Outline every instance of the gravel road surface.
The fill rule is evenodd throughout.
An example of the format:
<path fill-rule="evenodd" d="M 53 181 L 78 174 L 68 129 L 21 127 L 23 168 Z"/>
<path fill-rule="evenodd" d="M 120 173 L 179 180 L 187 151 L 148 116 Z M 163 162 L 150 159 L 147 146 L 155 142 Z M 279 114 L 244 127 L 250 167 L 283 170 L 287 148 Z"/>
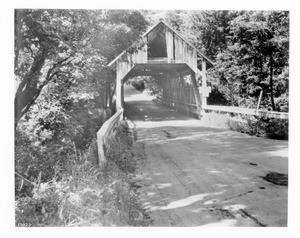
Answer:
<path fill-rule="evenodd" d="M 153 226 L 287 226 L 287 203 L 288 187 L 275 184 L 264 179 L 267 174 L 272 172 L 288 175 L 288 142 L 254 137 L 244 134 L 203 125 L 201 121 L 187 117 L 168 108 L 153 102 L 150 97 L 137 91 L 132 86 L 125 86 L 125 99 L 126 105 L 125 116 L 135 123 L 137 134 L 137 151 L 142 161 L 135 181 L 140 187 L 140 194 L 143 205 L 148 211 L 153 221 Z"/>

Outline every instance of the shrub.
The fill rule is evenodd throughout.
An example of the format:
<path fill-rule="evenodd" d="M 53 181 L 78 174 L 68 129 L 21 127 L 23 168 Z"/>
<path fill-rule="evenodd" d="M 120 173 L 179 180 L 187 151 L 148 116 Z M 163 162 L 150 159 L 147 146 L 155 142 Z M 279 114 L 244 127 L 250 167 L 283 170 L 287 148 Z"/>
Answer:
<path fill-rule="evenodd" d="M 219 91 L 218 87 L 216 85 L 212 85 L 212 88 L 211 93 L 210 93 L 208 98 L 207 99 L 207 103 L 210 105 L 227 105 L 228 103 L 228 101 L 223 93 Z"/>
<path fill-rule="evenodd" d="M 229 130 L 228 123 L 228 122 L 230 118 L 228 114 L 221 113 L 209 112 L 210 113 L 206 113 L 202 116 L 201 121 L 202 123 L 213 126 L 221 128 L 228 128 Z"/>
<path fill-rule="evenodd" d="M 16 199 L 16 226 L 22 226 L 22 224 L 27 223 L 31 226 L 146 226 L 150 224 L 149 218 L 140 204 L 137 192 L 130 182 L 130 174 L 134 172 L 137 160 L 134 156 L 132 146 L 134 142 L 134 134 L 128 127 L 126 123 L 122 122 L 116 133 L 117 143 L 112 144 L 111 151 L 127 151 L 127 156 L 120 158 L 118 153 L 111 153 L 107 163 L 100 167 L 94 165 L 94 161 L 98 161 L 97 152 L 96 141 L 92 142 L 90 147 L 87 151 L 80 153 L 75 153 L 75 156 L 69 164 L 69 170 L 62 174 L 60 179 L 54 178 L 50 181 L 41 183 L 32 190 L 32 196 L 28 196 Z"/>
<path fill-rule="evenodd" d="M 275 98 L 276 109 L 277 108 L 280 110 L 278 111 L 284 112 L 288 112 L 289 110 L 289 99 L 287 95 L 283 95 L 278 98 Z"/>
<path fill-rule="evenodd" d="M 137 89 L 137 90 L 142 91 L 145 89 L 145 84 L 143 80 L 144 79 L 140 79 L 139 78 L 135 79 L 131 81 L 131 85 Z"/>
<path fill-rule="evenodd" d="M 43 146 L 37 143 L 33 143 L 28 139 L 29 138 L 16 130 L 15 147 L 15 171 L 33 183 L 37 178 L 41 172 L 41 182 L 46 182 L 50 180 L 55 176 L 61 177 L 61 171 L 67 171 L 69 166 L 70 161 L 74 160 L 75 157 L 74 148 L 71 142 L 66 140 L 60 144 L 53 141 L 47 143 L 47 146 Z M 32 196 L 32 186 L 28 182 L 24 182 L 20 176 L 15 176 L 15 192 L 16 198 L 24 196 Z"/>
<path fill-rule="evenodd" d="M 244 115 L 244 116 L 240 118 L 242 119 L 238 121 L 234 119 L 236 117 L 231 117 L 233 118 L 229 120 L 229 128 L 234 131 L 237 131 L 242 133 L 246 133 L 250 135 L 256 135 L 254 136 L 264 137 L 265 135 L 265 129 L 264 127 L 265 125 L 261 123 L 261 122 L 256 116 L 252 116 Z"/>
<path fill-rule="evenodd" d="M 241 132 L 260 137 L 264 137 L 272 139 L 287 140 L 288 138 L 288 120 L 271 118 L 260 117 L 250 116 L 246 116 L 246 118 L 245 122 L 235 123 L 231 120 L 229 124 L 230 129 L 236 131 Z"/>
<path fill-rule="evenodd" d="M 60 201 L 59 197 L 57 193 L 50 190 L 45 190 L 47 191 L 39 192 L 35 193 L 33 197 L 25 197 L 21 198 L 16 201 L 16 226 L 21 226 L 25 223 L 31 226 L 50 226 L 59 225 L 58 212 Z"/>
<path fill-rule="evenodd" d="M 288 138 L 288 130 L 289 124 L 288 120 L 280 119 L 267 119 L 265 130 L 268 137 L 274 139 L 287 140 Z"/>
<path fill-rule="evenodd" d="M 127 125 L 126 121 L 122 121 L 118 128 L 117 129 L 114 137 L 110 142 L 111 147 L 107 149 L 107 160 L 114 162 L 123 172 L 127 174 L 136 172 L 135 171 L 136 165 L 137 162 L 133 152 L 132 145 L 134 141 L 135 136 L 133 130 L 129 129 L 128 125 Z"/>

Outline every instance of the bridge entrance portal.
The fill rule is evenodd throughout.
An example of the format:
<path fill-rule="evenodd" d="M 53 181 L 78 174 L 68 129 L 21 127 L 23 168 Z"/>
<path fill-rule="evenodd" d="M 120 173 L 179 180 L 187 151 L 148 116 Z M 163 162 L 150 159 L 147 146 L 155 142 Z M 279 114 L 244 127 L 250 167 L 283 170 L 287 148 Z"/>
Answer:
<path fill-rule="evenodd" d="M 134 50 L 130 49 L 122 53 L 108 65 L 110 67 L 116 71 L 116 105 L 117 109 L 122 108 L 123 96 L 123 84 L 129 79 L 138 76 L 151 76 L 160 80 L 166 80 L 167 83 L 163 89 L 163 99 L 174 98 L 180 102 L 186 107 L 191 102 L 196 103 L 195 113 L 200 117 L 202 114 L 202 106 L 207 104 L 205 103 L 210 91 L 210 87 L 207 87 L 207 68 L 212 67 L 213 63 L 201 52 L 197 50 L 194 46 L 184 39 L 180 34 L 175 31 L 166 23 L 162 19 L 159 22 L 147 31 L 137 43 L 139 50 Z M 187 89 L 183 88 L 184 77 L 189 77 L 190 85 L 189 93 L 186 93 Z"/>

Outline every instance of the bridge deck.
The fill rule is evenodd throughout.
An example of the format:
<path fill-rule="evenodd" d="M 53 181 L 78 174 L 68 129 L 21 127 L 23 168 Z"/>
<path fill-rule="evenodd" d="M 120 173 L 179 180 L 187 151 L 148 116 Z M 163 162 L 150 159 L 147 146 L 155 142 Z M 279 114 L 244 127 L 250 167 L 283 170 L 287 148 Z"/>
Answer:
<path fill-rule="evenodd" d="M 282 186 L 271 183 L 262 178 L 271 172 L 275 172 L 284 174 L 288 173 L 288 142 L 253 137 L 235 132 L 205 126 L 198 120 L 189 118 L 161 105 L 156 104 L 129 87 L 125 91 L 126 102 L 125 115 L 135 123 L 138 137 L 137 151 L 142 159 L 143 166 L 139 169 L 139 174 L 136 180 L 141 186 L 141 196 L 144 206 L 149 210 L 155 226 L 209 226 L 213 225 L 230 226 L 287 226 L 287 186 Z"/>

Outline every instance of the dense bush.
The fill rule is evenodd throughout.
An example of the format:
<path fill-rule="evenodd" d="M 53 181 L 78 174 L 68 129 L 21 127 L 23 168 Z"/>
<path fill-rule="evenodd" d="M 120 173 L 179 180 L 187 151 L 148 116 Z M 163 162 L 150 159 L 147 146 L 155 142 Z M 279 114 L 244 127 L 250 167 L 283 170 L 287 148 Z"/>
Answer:
<path fill-rule="evenodd" d="M 137 89 L 137 90 L 141 91 L 145 90 L 145 84 L 143 79 L 136 77 L 138 78 L 133 78 L 135 79 L 131 80 L 131 85 Z"/>
<path fill-rule="evenodd" d="M 207 104 L 212 105 L 226 105 L 228 104 L 228 100 L 226 98 L 224 93 L 220 92 L 217 86 L 216 85 L 212 85 L 211 93 L 210 93 L 208 98 L 207 99 Z"/>
<path fill-rule="evenodd" d="M 288 138 L 288 120 L 271 118 L 260 117 L 256 117 L 252 116 L 246 118 L 245 122 L 238 122 L 230 120 L 229 123 L 230 129 L 244 133 L 261 137 L 264 137 L 272 139 L 287 140 Z"/>
<path fill-rule="evenodd" d="M 268 119 L 265 121 L 266 125 L 265 129 L 267 137 L 274 139 L 278 139 L 287 140 L 288 138 L 289 124 L 288 120 L 278 119 Z"/>
<path fill-rule="evenodd" d="M 74 159 L 75 154 L 74 152 L 74 148 L 71 142 L 64 141 L 59 144 L 54 142 L 46 144 L 48 146 L 43 146 L 35 144 L 30 141 L 23 135 L 19 132 L 16 133 L 15 152 L 15 171 L 27 179 L 33 182 L 38 178 L 39 174 L 41 174 L 41 182 L 46 182 L 52 179 L 54 176 L 61 177 L 61 171 L 66 171 L 69 166 L 70 161 Z M 16 198 L 24 196 L 29 196 L 32 192 L 32 186 L 27 182 L 24 183 L 24 179 L 16 175 L 15 188 L 15 192 Z"/>
<path fill-rule="evenodd" d="M 278 98 L 275 98 L 276 107 L 279 111 L 284 112 L 288 112 L 289 110 L 289 99 L 287 95 L 283 95 Z"/>
<path fill-rule="evenodd" d="M 110 142 L 111 147 L 107 149 L 107 159 L 110 161 L 115 163 L 118 167 L 121 170 L 126 174 L 135 172 L 136 165 L 136 161 L 133 153 L 132 146 L 134 139 L 134 132 L 128 128 L 128 127 L 125 121 L 123 121 L 118 128 L 114 137 Z"/>
<path fill-rule="evenodd" d="M 150 222 L 147 215 L 140 205 L 138 196 L 130 181 L 130 174 L 133 173 L 137 165 L 137 159 L 133 151 L 133 146 L 134 136 L 132 131 L 127 127 L 126 123 L 122 123 L 116 133 L 116 143 L 113 143 L 106 163 L 100 167 L 93 164 L 98 161 L 97 154 L 96 140 L 92 142 L 90 148 L 84 152 L 76 154 L 69 166 L 69 172 L 63 174 L 60 179 L 55 177 L 50 181 L 44 182 L 35 185 L 32 191 L 32 196 L 28 196 L 17 199 L 16 204 L 16 225 L 21 227 L 24 223 L 33 226 L 147 226 Z M 126 156 L 120 158 L 118 153 L 111 153 L 114 151 L 126 151 Z"/>

